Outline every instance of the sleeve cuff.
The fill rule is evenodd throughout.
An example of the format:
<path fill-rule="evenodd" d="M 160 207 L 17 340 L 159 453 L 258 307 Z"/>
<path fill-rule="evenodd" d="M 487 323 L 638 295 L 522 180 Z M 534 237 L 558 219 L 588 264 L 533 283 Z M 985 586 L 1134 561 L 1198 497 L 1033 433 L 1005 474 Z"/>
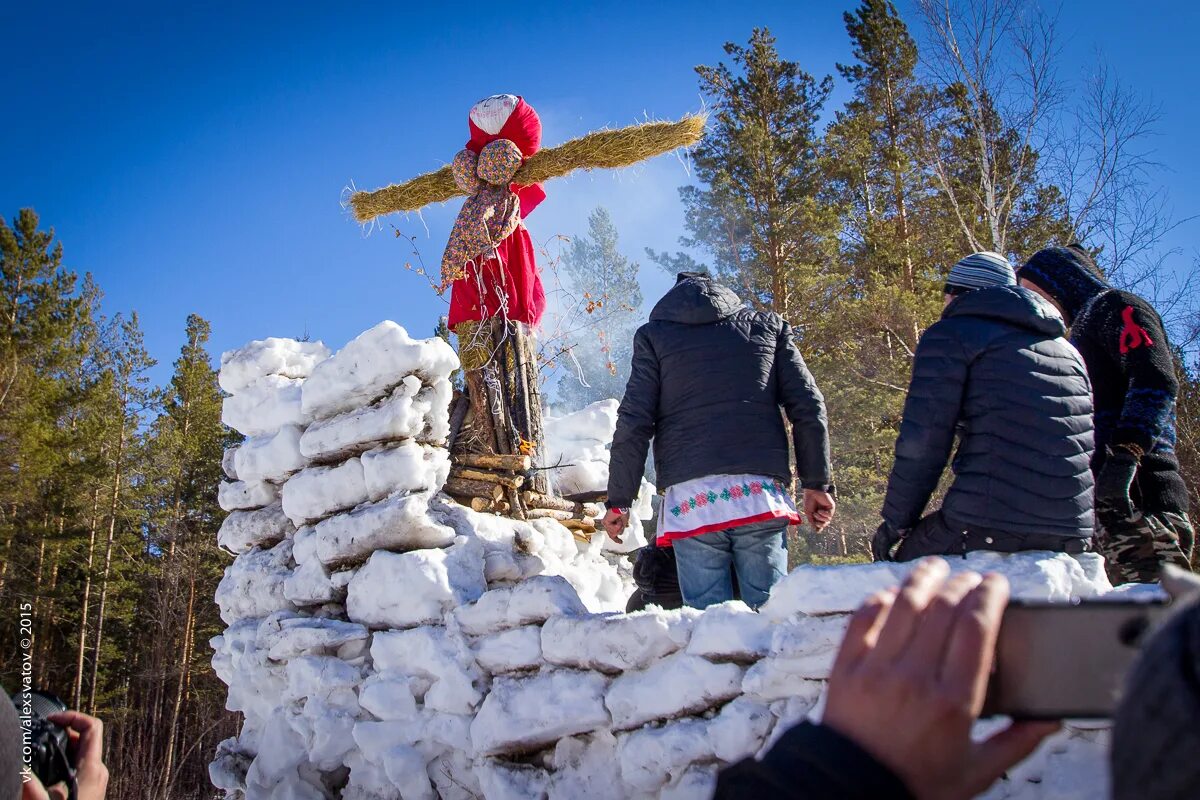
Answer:
<path fill-rule="evenodd" d="M 815 781 L 805 782 L 831 791 L 818 793 L 826 797 L 867 797 L 912 800 L 913 796 L 898 776 L 854 742 L 826 725 L 805 721 L 785 733 L 776 744 L 762 759 L 763 767 L 784 774 L 798 770 L 810 770 L 820 776 L 810 775 Z"/>

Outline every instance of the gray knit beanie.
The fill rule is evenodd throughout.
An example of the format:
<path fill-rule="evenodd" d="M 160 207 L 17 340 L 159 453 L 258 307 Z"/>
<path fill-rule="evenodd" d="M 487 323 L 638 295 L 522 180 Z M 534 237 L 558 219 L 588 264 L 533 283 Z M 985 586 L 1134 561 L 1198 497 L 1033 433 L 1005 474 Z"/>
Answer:
<path fill-rule="evenodd" d="M 1147 645 L 1127 679 L 1125 693 L 1115 718 L 1111 755 L 1113 799 L 1118 800 L 1193 800 L 1200 797 L 1200 601 L 1193 601 L 1171 618 Z"/>
<path fill-rule="evenodd" d="M 981 251 L 965 257 L 952 267 L 946 281 L 947 289 L 969 290 L 999 286 L 1011 286 L 1016 284 L 1015 273 L 1009 261 L 1003 255 L 989 251 Z"/>

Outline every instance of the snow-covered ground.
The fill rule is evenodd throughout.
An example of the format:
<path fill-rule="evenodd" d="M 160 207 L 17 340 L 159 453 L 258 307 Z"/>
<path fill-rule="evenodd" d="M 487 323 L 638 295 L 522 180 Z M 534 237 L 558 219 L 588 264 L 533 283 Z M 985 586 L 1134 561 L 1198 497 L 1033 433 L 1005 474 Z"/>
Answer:
<path fill-rule="evenodd" d="M 763 751 L 789 724 L 821 713 L 825 682 L 849 613 L 870 593 L 900 581 L 909 567 L 891 564 L 795 569 L 758 614 L 737 601 L 705 610 L 620 612 L 632 588 L 623 558 L 605 549 L 603 535 L 583 543 L 555 521 L 518 522 L 473 512 L 436 493 L 446 476 L 448 377 L 458 361 L 441 340 L 413 340 L 395 323 L 384 322 L 331 356 L 322 345 L 270 338 L 224 356 L 221 385 L 231 392 L 224 419 L 251 437 L 226 459 L 221 502 L 231 513 L 219 535 L 220 544 L 236 555 L 216 593 L 228 630 L 212 640 L 214 669 L 229 688 L 227 707 L 245 715 L 240 734 L 220 744 L 209 773 L 227 797 L 286 799 L 351 798 L 705 798 L 720 766 Z M 1093 724 L 1070 724 L 988 793 L 987 798 L 1092 798 L 1105 796 L 1107 728 Z M 982 553 L 951 561 L 952 568 L 1006 572 L 1018 597 L 1052 599 L 1093 596 L 1111 591 L 1098 556 L 1031 553 L 1008 556 Z M 616 404 L 605 403 L 547 422 L 547 464 L 564 493 L 603 488 Z"/>

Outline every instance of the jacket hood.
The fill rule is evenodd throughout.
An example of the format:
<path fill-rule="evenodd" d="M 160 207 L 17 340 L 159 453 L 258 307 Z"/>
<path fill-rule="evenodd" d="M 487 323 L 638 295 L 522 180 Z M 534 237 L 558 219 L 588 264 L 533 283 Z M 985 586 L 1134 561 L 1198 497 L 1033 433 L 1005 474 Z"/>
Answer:
<path fill-rule="evenodd" d="M 706 274 L 685 272 L 678 275 L 676 285 L 665 294 L 654 307 L 649 317 L 650 321 L 661 321 L 697 325 L 710 324 L 729 317 L 743 308 L 743 303 L 734 292 L 718 283 Z"/>
<path fill-rule="evenodd" d="M 1059 337 L 1065 335 L 1065 324 L 1063 318 L 1053 306 L 1031 290 L 1014 286 L 997 286 L 970 291 L 957 297 L 943 312 L 942 318 L 961 317 L 971 317 L 996 320 L 1052 337 Z"/>
<path fill-rule="evenodd" d="M 1093 298 L 1110 288 L 1099 272 L 1091 258 L 1080 245 L 1072 245 L 1067 247 L 1052 247 L 1037 251 L 1018 272 L 1016 277 L 1032 282 L 1053 297 L 1062 307 L 1068 323 L 1075 319 Z"/>

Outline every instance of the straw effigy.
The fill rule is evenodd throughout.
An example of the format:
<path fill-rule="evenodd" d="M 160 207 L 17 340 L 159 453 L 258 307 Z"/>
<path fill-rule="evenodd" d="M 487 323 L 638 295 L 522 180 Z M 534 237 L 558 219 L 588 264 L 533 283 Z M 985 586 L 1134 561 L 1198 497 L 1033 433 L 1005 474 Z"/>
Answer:
<path fill-rule="evenodd" d="M 528 158 L 514 176 L 514 184 L 525 186 L 563 176 L 580 169 L 627 167 L 666 152 L 696 144 L 702 137 L 707 114 L 688 115 L 677 122 L 650 122 L 618 129 L 597 131 L 555 147 L 543 149 Z M 442 202 L 464 194 L 455 183 L 450 165 L 405 182 L 369 192 L 361 191 L 353 193 L 349 200 L 356 219 L 362 224 L 389 213 L 417 210 L 435 202 Z"/>

